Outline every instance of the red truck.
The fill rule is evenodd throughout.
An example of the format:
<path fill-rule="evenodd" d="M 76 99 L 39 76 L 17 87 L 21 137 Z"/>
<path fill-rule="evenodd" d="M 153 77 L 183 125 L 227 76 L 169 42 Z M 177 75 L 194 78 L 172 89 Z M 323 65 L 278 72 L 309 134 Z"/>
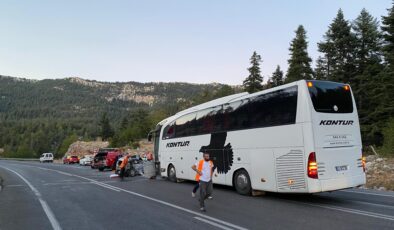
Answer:
<path fill-rule="evenodd" d="M 114 151 L 112 151 L 108 152 L 106 159 L 106 168 L 110 168 L 111 170 L 115 170 L 116 168 L 116 164 L 119 158 L 123 156 L 121 152 L 118 150 Z"/>
<path fill-rule="evenodd" d="M 115 169 L 116 167 L 116 162 L 118 158 L 122 156 L 122 155 L 119 149 L 111 148 L 104 148 L 99 150 L 97 154 L 95 156 L 91 166 L 93 168 L 97 168 L 100 170 L 98 171 L 103 171 L 106 169 Z"/>

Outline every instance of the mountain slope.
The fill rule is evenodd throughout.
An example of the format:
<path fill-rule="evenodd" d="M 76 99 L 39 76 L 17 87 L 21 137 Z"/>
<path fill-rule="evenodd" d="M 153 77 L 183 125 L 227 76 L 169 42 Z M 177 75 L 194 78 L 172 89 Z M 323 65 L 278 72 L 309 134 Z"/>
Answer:
<path fill-rule="evenodd" d="M 228 86 L 217 84 L 162 83 L 140 83 L 136 82 L 112 83 L 85 80 L 80 78 L 34 80 L 2 76 L 0 74 L 0 149 L 4 149 L 3 155 L 13 157 L 37 157 L 40 153 L 51 151 L 60 156 L 62 149 L 67 149 L 67 144 L 78 139 L 91 140 L 100 136 L 99 121 L 103 114 L 107 113 L 111 124 L 115 130 L 120 129 L 121 121 L 125 118 L 132 120 L 133 112 L 143 108 L 148 111 L 148 124 L 153 125 L 159 120 L 174 113 L 178 110 L 193 103 L 198 103 L 202 100 L 208 100 L 212 94 L 225 88 L 223 92 L 228 93 Z M 150 127 L 143 127 L 149 130 Z"/>

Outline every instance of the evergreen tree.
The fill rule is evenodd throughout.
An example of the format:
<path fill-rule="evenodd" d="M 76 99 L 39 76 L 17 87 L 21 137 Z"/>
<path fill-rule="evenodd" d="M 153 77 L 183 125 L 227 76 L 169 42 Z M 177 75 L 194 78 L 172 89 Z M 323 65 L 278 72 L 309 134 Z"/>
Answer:
<path fill-rule="evenodd" d="M 327 76 L 328 80 L 342 82 L 349 82 L 353 78 L 355 66 L 354 65 L 354 54 L 355 38 L 351 31 L 351 26 L 349 22 L 344 19 L 343 11 L 340 8 L 336 17 L 330 25 L 329 28 L 324 37 L 325 41 L 318 43 L 319 51 L 323 53 L 326 60 L 326 64 Z"/>
<path fill-rule="evenodd" d="M 381 138 L 375 138 L 381 136 L 380 131 L 382 127 L 379 127 L 379 120 L 388 120 L 383 117 L 378 108 L 382 97 L 386 92 L 379 90 L 383 87 L 381 79 L 383 75 L 381 73 L 383 69 L 381 52 L 382 48 L 382 38 L 377 19 L 373 17 L 364 9 L 363 9 L 358 17 L 353 21 L 353 27 L 356 43 L 354 55 L 355 59 L 355 76 L 351 83 L 352 83 L 353 92 L 355 96 L 361 124 L 362 124 L 362 132 L 365 144 L 379 143 Z"/>
<path fill-rule="evenodd" d="M 295 32 L 296 36 L 292 41 L 289 48 L 290 52 L 290 59 L 288 60 L 289 66 L 286 78 L 286 82 L 290 82 L 299 80 L 304 79 L 312 79 L 313 73 L 310 65 L 312 60 L 308 55 L 307 46 L 308 44 L 306 40 L 306 32 L 303 26 L 301 24 Z"/>
<path fill-rule="evenodd" d="M 385 60 L 391 72 L 394 72 L 394 0 L 393 2 L 393 6 L 389 9 L 388 10 L 388 15 L 382 17 L 382 24 L 383 24 L 381 28 L 383 32 L 384 44 L 383 50 L 384 52 Z"/>
<path fill-rule="evenodd" d="M 107 115 L 107 113 L 103 113 L 103 114 L 100 120 L 100 128 L 101 126 L 100 134 L 103 139 L 103 140 L 107 140 L 112 137 L 113 137 L 114 133 L 114 132 L 110 124 L 110 121 Z"/>
<path fill-rule="evenodd" d="M 317 60 L 316 61 L 316 66 L 314 72 L 314 79 L 319 80 L 327 80 L 328 76 L 327 63 L 326 59 L 320 56 L 319 56 Z"/>
<path fill-rule="evenodd" d="M 383 46 L 384 57 L 386 66 L 382 74 L 378 97 L 379 97 L 379 105 L 376 111 L 376 115 L 380 118 L 378 126 L 380 122 L 380 127 L 384 127 L 390 125 L 388 119 L 394 117 L 394 58 L 394 0 L 392 6 L 388 11 L 388 15 L 382 17 L 382 24 L 381 28 L 383 32 L 384 45 Z M 385 132 L 387 133 L 383 133 L 384 137 L 384 142 L 391 138 L 390 136 L 390 132 Z"/>
<path fill-rule="evenodd" d="M 276 70 L 272 73 L 272 77 L 271 78 L 267 84 L 271 85 L 273 87 L 280 86 L 278 85 L 283 85 L 284 81 L 283 76 L 284 75 L 282 70 L 281 70 L 279 65 L 278 64 Z"/>
<path fill-rule="evenodd" d="M 362 9 L 360 15 L 354 20 L 353 24 L 353 28 L 356 40 L 355 61 L 358 73 L 362 74 L 369 65 L 379 63 L 381 62 L 382 39 L 382 35 L 379 29 L 379 24 L 376 18 L 371 16 L 366 9 Z"/>
<path fill-rule="evenodd" d="M 127 128 L 128 124 L 128 117 L 126 116 L 125 115 L 122 119 L 121 123 L 120 124 L 120 129 L 122 129 L 122 130 Z"/>
<path fill-rule="evenodd" d="M 262 62 L 260 54 L 259 56 L 256 51 L 255 51 L 251 57 L 250 59 L 251 67 L 248 68 L 249 74 L 249 75 L 243 82 L 243 86 L 246 91 L 250 93 L 253 93 L 259 91 L 263 89 L 262 85 L 263 77 L 261 76 L 260 63 Z"/>

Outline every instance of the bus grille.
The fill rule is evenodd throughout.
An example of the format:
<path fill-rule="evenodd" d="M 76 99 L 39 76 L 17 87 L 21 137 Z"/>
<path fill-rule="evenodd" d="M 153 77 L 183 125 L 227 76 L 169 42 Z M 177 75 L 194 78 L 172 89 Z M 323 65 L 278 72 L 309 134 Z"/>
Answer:
<path fill-rule="evenodd" d="M 298 150 L 291 150 L 290 152 L 280 157 L 276 158 L 276 163 L 277 181 L 278 191 L 283 191 L 302 190 L 306 189 L 305 172 L 304 155 L 302 151 Z"/>

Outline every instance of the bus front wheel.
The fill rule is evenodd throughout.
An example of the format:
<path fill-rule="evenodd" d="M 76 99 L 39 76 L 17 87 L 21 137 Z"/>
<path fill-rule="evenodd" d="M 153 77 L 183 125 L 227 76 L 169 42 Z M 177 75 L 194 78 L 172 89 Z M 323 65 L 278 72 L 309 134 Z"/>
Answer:
<path fill-rule="evenodd" d="M 252 191 L 250 178 L 246 170 L 241 169 L 235 173 L 234 180 L 234 185 L 237 192 L 242 195 L 250 195 Z"/>
<path fill-rule="evenodd" d="M 174 166 L 172 165 L 170 165 L 168 169 L 168 179 L 173 182 L 176 182 L 177 180 L 176 175 L 176 171 Z"/>

